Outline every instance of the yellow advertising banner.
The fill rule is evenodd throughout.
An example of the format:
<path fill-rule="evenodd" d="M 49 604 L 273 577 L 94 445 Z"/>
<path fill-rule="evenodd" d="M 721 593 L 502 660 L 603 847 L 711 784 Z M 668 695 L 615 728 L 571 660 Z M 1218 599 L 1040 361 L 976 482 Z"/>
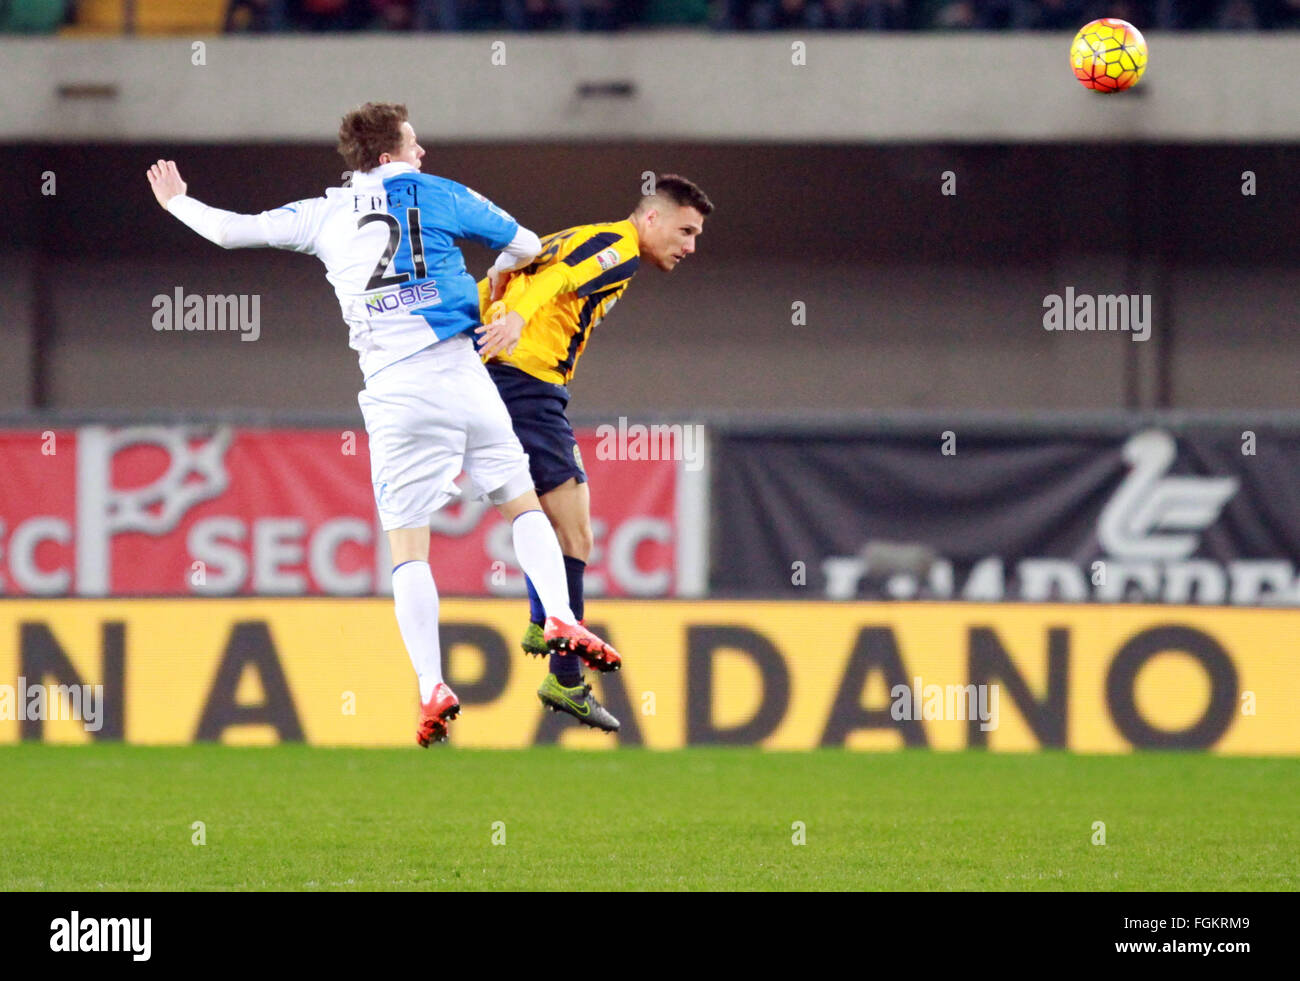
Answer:
<path fill-rule="evenodd" d="M 790 750 L 829 746 L 866 749 L 985 747 L 999 752 L 1059 748 L 1092 753 L 1180 747 L 1230 754 L 1300 754 L 1300 610 L 1042 604 L 599 601 L 588 621 L 624 654 L 622 672 L 588 676 L 598 697 L 623 723 L 616 737 L 579 727 L 575 720 L 543 711 L 534 693 L 547 668 L 519 651 L 527 604 L 500 600 L 444 600 L 441 609 L 444 674 L 462 700 L 462 715 L 452 726 L 453 743 L 467 747 L 518 747 L 542 743 L 592 748 L 638 745 L 665 749 L 697 744 L 743 744 Z M 320 745 L 413 746 L 419 696 L 389 599 L 8 600 L 0 603 L 0 742 L 115 740 L 143 744 L 307 742 Z"/>

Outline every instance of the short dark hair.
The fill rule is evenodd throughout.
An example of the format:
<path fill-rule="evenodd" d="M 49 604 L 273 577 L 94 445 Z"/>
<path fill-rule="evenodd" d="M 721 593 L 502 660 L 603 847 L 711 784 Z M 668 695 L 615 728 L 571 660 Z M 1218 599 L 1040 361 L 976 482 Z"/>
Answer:
<path fill-rule="evenodd" d="M 393 153 L 400 149 L 403 139 L 401 125 L 408 120 L 408 110 L 404 104 L 368 102 L 344 115 L 340 124 L 338 150 L 350 170 L 365 172 L 379 166 L 379 157 L 384 153 Z"/>
<path fill-rule="evenodd" d="M 703 216 L 707 216 L 714 210 L 714 206 L 702 189 L 686 178 L 676 174 L 661 174 L 656 177 L 654 194 L 641 198 L 641 205 L 647 204 L 652 197 L 664 197 L 680 207 L 693 207 Z"/>

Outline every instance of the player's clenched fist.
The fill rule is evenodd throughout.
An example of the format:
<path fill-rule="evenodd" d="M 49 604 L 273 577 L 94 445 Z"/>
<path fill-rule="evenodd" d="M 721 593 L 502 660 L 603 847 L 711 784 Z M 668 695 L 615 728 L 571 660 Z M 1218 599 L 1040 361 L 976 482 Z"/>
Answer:
<path fill-rule="evenodd" d="M 166 209 L 170 198 L 187 193 L 187 186 L 180 176 L 175 161 L 159 160 L 149 168 L 147 175 L 152 189 L 160 205 Z"/>

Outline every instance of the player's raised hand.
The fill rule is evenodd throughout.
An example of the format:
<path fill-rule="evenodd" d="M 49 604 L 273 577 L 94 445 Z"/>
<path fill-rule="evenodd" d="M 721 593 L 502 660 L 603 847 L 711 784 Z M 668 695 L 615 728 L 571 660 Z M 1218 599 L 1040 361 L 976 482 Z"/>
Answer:
<path fill-rule="evenodd" d="M 171 198 L 186 193 L 187 186 L 180 176 L 175 161 L 159 160 L 149 168 L 147 175 L 152 189 L 160 205 L 165 209 Z"/>
<path fill-rule="evenodd" d="M 514 312 L 508 312 L 502 306 L 495 310 L 490 307 L 488 312 L 490 316 L 489 322 L 476 329 L 476 334 L 481 336 L 482 342 L 479 352 L 482 357 L 489 358 L 499 353 L 511 354 L 517 345 L 525 323 L 521 315 Z"/>

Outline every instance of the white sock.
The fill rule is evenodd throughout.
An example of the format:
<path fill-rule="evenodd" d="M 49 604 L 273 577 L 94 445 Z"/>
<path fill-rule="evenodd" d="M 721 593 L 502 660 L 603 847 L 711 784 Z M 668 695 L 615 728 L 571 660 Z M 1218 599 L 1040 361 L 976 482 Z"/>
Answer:
<path fill-rule="evenodd" d="M 395 568 L 392 575 L 393 594 L 399 630 L 418 677 L 421 702 L 427 702 L 438 683 L 442 682 L 440 647 L 438 628 L 438 595 L 429 564 L 418 560 L 404 562 Z"/>
<path fill-rule="evenodd" d="M 571 624 L 577 622 L 569 606 L 567 577 L 562 553 L 550 521 L 541 510 L 531 510 L 516 516 L 512 526 L 513 545 L 520 567 L 531 581 L 548 617 L 555 617 L 563 622 Z"/>

